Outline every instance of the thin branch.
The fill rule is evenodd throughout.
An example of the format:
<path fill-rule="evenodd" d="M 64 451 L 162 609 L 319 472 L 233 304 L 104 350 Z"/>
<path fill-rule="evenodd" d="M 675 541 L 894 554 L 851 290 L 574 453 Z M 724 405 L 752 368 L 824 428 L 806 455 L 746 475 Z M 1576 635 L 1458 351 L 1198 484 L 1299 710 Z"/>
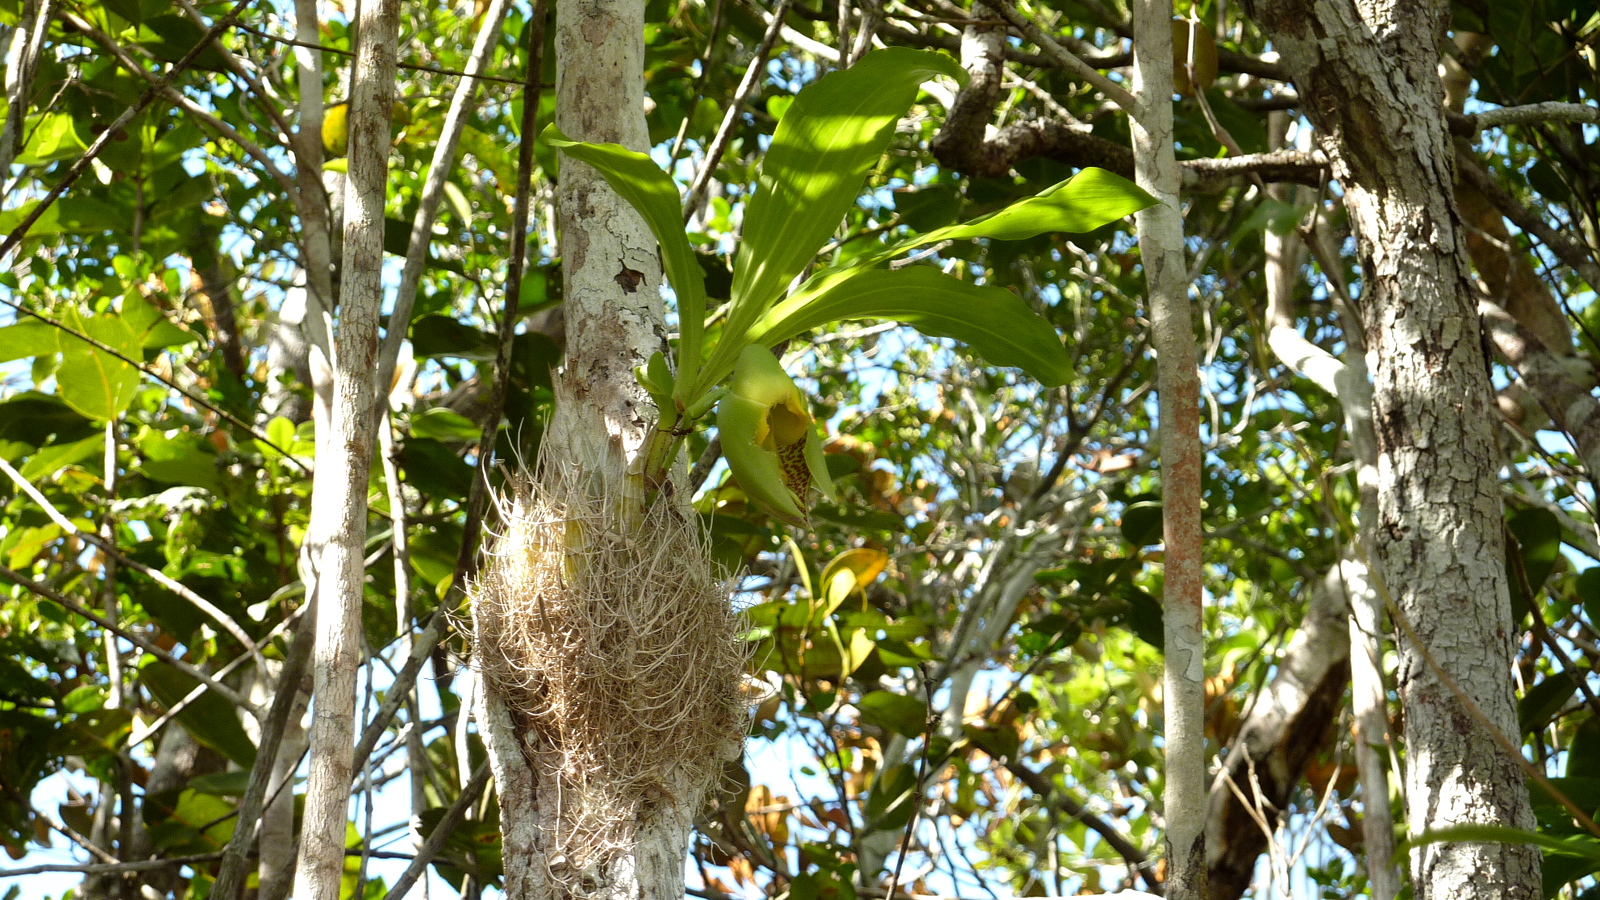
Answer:
<path fill-rule="evenodd" d="M 447 76 L 494 82 L 520 86 L 525 83 L 525 78 L 510 78 L 448 69 L 425 65 L 396 62 L 397 68 Z M 240 29 L 268 40 L 285 45 L 321 51 L 350 58 L 356 56 L 353 52 L 313 42 L 309 42 L 280 36 L 246 25 L 240 24 Z"/>
<path fill-rule="evenodd" d="M 1600 290 L 1600 266 L 1584 246 L 1575 239 L 1554 229 L 1542 217 L 1512 196 L 1507 190 L 1494 181 L 1485 170 L 1474 162 L 1465 162 L 1457 166 L 1459 174 L 1476 188 L 1508 219 L 1520 229 L 1538 238 L 1564 263 L 1570 267 L 1595 290 Z"/>
<path fill-rule="evenodd" d="M 1466 137 L 1474 137 L 1483 129 L 1502 128 L 1508 125 L 1525 125 L 1551 122 L 1573 124 L 1600 124 L 1600 106 L 1578 103 L 1556 102 L 1543 102 L 1530 104 L 1497 108 L 1473 115 L 1448 114 L 1451 133 Z"/>
<path fill-rule="evenodd" d="M 219 608 L 186 586 L 160 571 L 147 566 L 124 555 L 109 541 L 97 534 L 79 528 L 63 514 L 32 484 L 8 462 L 0 457 L 0 469 L 45 512 L 48 517 L 67 534 L 74 536 L 98 548 L 119 564 L 140 572 L 203 612 L 233 636 L 254 657 L 259 671 L 266 671 L 264 659 L 255 647 L 255 640 L 235 621 Z"/>
<path fill-rule="evenodd" d="M 23 129 L 28 109 L 28 100 L 41 58 L 44 42 L 54 13 L 52 0 L 41 0 L 36 9 L 31 3 L 25 3 L 22 17 L 15 27 L 12 37 L 12 46 L 6 54 L 6 97 L 8 105 L 4 125 L 0 130 L 0 183 L 4 182 L 17 153 L 23 149 L 24 141 Z"/>
<path fill-rule="evenodd" d="M 132 735 L 128 741 L 128 747 L 137 747 L 152 736 L 208 690 L 207 685 L 199 684 L 176 703 L 172 705 L 158 718 Z M 304 605 L 282 621 L 254 646 L 257 652 L 264 648 L 284 630 L 287 626 L 301 617 L 309 607 Z M 220 680 L 236 669 L 246 661 L 252 658 L 252 654 L 240 654 L 215 673 L 215 677 Z"/>
<path fill-rule="evenodd" d="M 238 817 L 210 895 L 218 900 L 235 900 L 244 886 L 248 850 L 254 842 L 266 802 L 276 758 L 312 654 L 315 616 L 307 615 L 302 618 L 280 676 L 272 706 L 262 726 L 257 753 L 246 791 L 238 806 Z"/>
<path fill-rule="evenodd" d="M 1099 834 L 1106 843 L 1121 856 L 1128 867 L 1137 872 L 1152 890 L 1159 890 L 1160 882 L 1146 854 L 1113 826 L 1065 792 L 1057 789 L 1046 775 L 1028 768 L 1019 762 L 1005 762 L 1006 769 L 1046 803 L 1056 805 L 1071 818 Z"/>
<path fill-rule="evenodd" d="M 0 576 L 13 582 L 118 635 L 168 665 L 204 684 L 228 701 L 249 713 L 259 721 L 264 715 L 260 709 L 237 692 L 190 664 L 172 655 L 138 633 L 119 627 L 93 611 L 53 589 L 5 566 L 0 565 Z"/>
<path fill-rule="evenodd" d="M 276 444 L 253 426 L 197 394 L 179 385 L 171 379 L 123 353 L 119 350 L 64 323 L 29 308 L 4 296 L 0 296 L 0 303 L 23 315 L 30 316 L 82 341 L 126 364 L 132 366 L 143 375 L 160 382 L 201 407 L 211 411 L 231 424 L 247 432 L 256 441 L 275 450 L 303 473 L 310 474 L 309 468 L 292 455 L 289 450 Z M 22 225 L 5 240 L 9 244 L 12 238 L 21 233 Z M 0 248 L 0 258 L 4 257 L 4 248 Z"/>
<path fill-rule="evenodd" d="M 1143 116 L 1143 104 L 1134 95 L 1070 52 L 1057 41 L 1020 13 L 1010 0 L 992 0 L 985 3 L 992 8 L 1022 35 L 1041 49 L 1061 67 L 1083 79 L 1098 89 L 1131 116 Z"/>
<path fill-rule="evenodd" d="M 767 28 L 760 41 L 719 127 L 691 184 L 684 202 L 684 218 L 688 219 L 698 207 L 707 188 L 731 139 L 732 132 L 739 119 L 750 96 L 759 85 L 769 56 L 782 29 L 783 22 L 790 5 L 790 0 L 779 0 L 774 9 Z"/>
<path fill-rule="evenodd" d="M 64 12 L 63 19 L 109 51 L 123 68 L 159 89 L 163 96 L 221 136 L 233 142 L 258 163 L 291 198 L 298 194 L 293 179 L 279 168 L 261 147 L 241 134 L 238 130 L 203 108 L 170 84 L 161 84 L 161 79 L 137 63 L 115 40 L 86 20 L 70 12 Z"/>
<path fill-rule="evenodd" d="M 467 811 L 486 787 L 490 774 L 489 762 L 485 759 L 478 767 L 455 801 L 448 809 L 415 855 L 411 862 L 386 895 L 384 900 L 402 900 L 426 869 L 464 818 Z M 544 7 L 544 0 L 538 0 L 538 7 Z"/>
<path fill-rule="evenodd" d="M 476 85 L 472 78 L 492 61 L 509 4 L 508 0 L 492 0 L 484 15 L 467 63 L 467 77 L 457 85 L 431 158 L 417 209 L 412 220 L 403 270 L 381 349 L 377 379 L 380 409 L 385 406 L 402 344 L 407 335 L 418 286 L 426 263 L 434 224 L 446 184 L 455 165 L 460 139 L 465 130 Z M 508 276 L 508 288 L 521 282 L 519 276 Z"/>
<path fill-rule="evenodd" d="M 51 205 L 69 189 L 105 148 L 137 116 L 147 109 L 157 96 L 170 86 L 181 73 L 188 69 L 207 47 L 224 31 L 237 24 L 237 17 L 256 0 L 238 0 L 228 13 L 214 23 L 201 38 L 160 80 L 153 84 L 130 106 L 104 129 L 85 152 L 0 244 L 0 261 L 17 248 L 33 226 Z"/>
<path fill-rule="evenodd" d="M 14 869 L 0 870 L 0 879 L 48 873 L 78 873 L 89 875 L 121 874 L 212 861 L 221 857 L 221 852 L 207 853 L 161 859 L 143 860 L 110 864 L 44 864 Z"/>

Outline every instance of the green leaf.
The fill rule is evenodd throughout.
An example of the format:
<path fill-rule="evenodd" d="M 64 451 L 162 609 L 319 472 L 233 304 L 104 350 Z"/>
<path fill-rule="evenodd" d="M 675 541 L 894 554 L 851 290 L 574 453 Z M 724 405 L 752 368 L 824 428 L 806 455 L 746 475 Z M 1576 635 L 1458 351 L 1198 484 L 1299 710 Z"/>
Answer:
<path fill-rule="evenodd" d="M 62 159 L 76 158 L 88 149 L 87 144 L 76 134 L 74 117 L 68 113 L 49 113 L 29 120 L 28 126 L 31 130 L 31 136 L 25 148 L 15 161 L 17 165 L 34 166 Z"/>
<path fill-rule="evenodd" d="M 200 793 L 222 796 L 241 796 L 247 791 L 251 773 L 247 768 L 231 771 L 214 773 L 193 778 L 188 783 L 188 788 Z"/>
<path fill-rule="evenodd" d="M 1588 835 L 1575 835 L 1560 837 L 1506 826 L 1485 824 L 1480 825 L 1470 824 L 1431 830 L 1401 843 L 1395 850 L 1395 859 L 1402 859 L 1412 848 L 1435 843 L 1458 842 L 1530 844 L 1558 854 L 1573 856 L 1600 862 L 1600 840 Z"/>
<path fill-rule="evenodd" d="M 64 711 L 76 714 L 87 713 L 103 707 L 106 699 L 106 693 L 100 686 L 92 684 L 85 684 L 77 687 L 67 694 L 61 701 L 61 706 Z"/>
<path fill-rule="evenodd" d="M 884 690 L 867 693 L 856 705 L 864 720 L 909 738 L 917 737 L 923 734 L 926 727 L 927 708 L 924 702 L 916 698 Z"/>
<path fill-rule="evenodd" d="M 1600 773 L 1600 717 L 1591 716 L 1577 728 L 1567 749 L 1568 753 L 1566 772 L 1569 777 L 1585 773 Z"/>
<path fill-rule="evenodd" d="M 706 301 L 703 272 L 683 228 L 682 203 L 675 183 L 650 157 L 615 144 L 573 142 L 552 125 L 545 130 L 542 140 L 596 169 L 613 189 L 645 219 L 659 243 L 666 275 L 678 299 L 681 332 L 679 356 L 679 400 L 691 399 L 685 392 L 693 381 L 700 359 Z"/>
<path fill-rule="evenodd" d="M 177 720 L 199 742 L 219 752 L 247 770 L 254 764 L 257 749 L 239 722 L 238 713 L 230 702 L 207 690 L 184 707 L 177 715 Z M 158 701 L 168 708 L 172 708 L 200 684 L 185 674 L 160 661 L 150 661 L 139 670 L 140 681 Z"/>
<path fill-rule="evenodd" d="M 884 319 L 902 322 L 927 335 L 952 338 L 965 343 L 992 365 L 1019 367 L 1048 387 L 1066 383 L 1072 375 L 1071 360 L 1052 325 L 1037 315 L 1021 299 L 1001 288 L 969 284 L 923 265 L 896 270 L 862 269 L 838 271 L 821 278 L 815 278 L 772 310 L 751 329 L 747 342 L 770 346 L 832 322 L 853 319 Z M 720 372 L 707 372 L 708 376 L 720 377 Z"/>
<path fill-rule="evenodd" d="M 63 359 L 56 377 L 62 399 L 75 410 L 90 419 L 105 421 L 117 418 L 132 400 L 139 383 L 139 370 L 134 366 L 74 336 L 61 332 L 59 338 Z M 140 359 L 142 354 L 140 337 L 118 316 L 102 316 L 77 323 L 83 333 L 116 350 L 129 359 Z"/>
<path fill-rule="evenodd" d="M 1561 527 L 1554 514 L 1547 509 L 1531 508 L 1519 511 L 1510 520 L 1509 529 L 1516 538 L 1521 552 L 1523 566 L 1529 587 L 1537 595 L 1552 571 L 1560 551 L 1561 539 Z"/>
<path fill-rule="evenodd" d="M 200 26 L 185 16 L 177 14 L 167 14 L 144 19 L 142 25 L 139 43 L 146 46 L 152 55 L 161 60 L 175 63 L 186 55 L 204 39 L 205 31 Z M 227 71 L 227 64 L 216 44 L 212 43 L 199 53 L 189 66 L 194 69 L 218 72 Z"/>
<path fill-rule="evenodd" d="M 896 122 L 907 112 L 923 82 L 943 74 L 964 83 L 966 74 L 953 60 L 934 52 L 891 47 L 868 53 L 855 66 L 831 73 L 803 89 L 783 115 L 765 155 L 756 193 L 746 207 L 741 247 L 737 255 L 728 330 L 733 337 L 744 333 L 770 306 L 833 233 L 856 200 L 869 169 L 881 158 L 893 134 Z M 731 363 L 741 346 L 719 347 L 712 370 Z"/>
<path fill-rule="evenodd" d="M 1089 232 L 1155 204 L 1156 199 L 1130 181 L 1103 169 L 1091 167 L 1044 191 L 977 220 L 936 230 L 919 238 L 919 245 L 952 239 L 976 239 L 1019 240 L 1050 232 L 1080 233 Z"/>
<path fill-rule="evenodd" d="M 419 359 L 438 357 L 453 357 L 483 361 L 494 360 L 497 355 L 497 339 L 495 335 L 475 329 L 448 316 L 440 315 L 427 315 L 412 321 L 410 333 L 414 356 Z"/>
<path fill-rule="evenodd" d="M 416 437 L 436 439 L 442 441 L 476 441 L 481 437 L 483 428 L 466 417 L 442 407 L 436 407 L 413 415 L 409 421 L 410 433 Z"/>
<path fill-rule="evenodd" d="M 128 220 L 127 214 L 104 202 L 90 197 L 61 197 L 30 227 L 29 234 L 32 238 L 65 233 L 84 234 L 97 234 L 112 230 Z M 33 200 L 0 212 L 0 233 L 8 234 L 16 229 L 41 201 Z"/>
<path fill-rule="evenodd" d="M 30 357 L 52 355 L 58 351 L 57 330 L 52 326 L 38 319 L 19 317 L 19 321 L 14 324 L 0 328 L 0 363 Z"/>
<path fill-rule="evenodd" d="M 1542 727 L 1565 706 L 1567 702 L 1578 690 L 1576 676 L 1569 672 L 1557 672 L 1527 690 L 1518 705 L 1519 723 L 1524 733 L 1536 730 Z"/>

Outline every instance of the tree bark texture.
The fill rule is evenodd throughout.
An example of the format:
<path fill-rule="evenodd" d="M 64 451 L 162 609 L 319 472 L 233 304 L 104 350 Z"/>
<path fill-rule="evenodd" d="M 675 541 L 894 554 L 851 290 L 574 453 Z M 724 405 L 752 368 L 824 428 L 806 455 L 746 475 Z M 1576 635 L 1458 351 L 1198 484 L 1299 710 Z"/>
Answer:
<path fill-rule="evenodd" d="M 1459 214 L 1453 201 L 1452 152 L 1437 67 L 1447 5 L 1441 2 L 1382 3 L 1375 0 L 1254 0 L 1245 5 L 1283 55 L 1344 191 L 1363 266 L 1366 327 L 1376 360 L 1374 418 L 1379 444 L 1379 503 L 1375 539 L 1381 581 L 1441 667 L 1483 710 L 1490 726 L 1515 736 L 1518 727 L 1510 675 L 1514 639 L 1506 580 L 1491 393 Z M 1534 824 L 1521 772 L 1427 665 L 1418 648 L 1402 640 L 1399 689 L 1406 716 L 1408 821 L 1413 833 L 1462 823 L 1493 823 L 1529 829 Z M 1417 898 L 1530 898 L 1540 895 L 1538 850 L 1514 844 L 1456 844 L 1427 845 L 1413 853 L 1412 873 Z"/>
<path fill-rule="evenodd" d="M 656 412 L 632 372 L 666 344 L 658 244 L 643 219 L 588 166 L 564 157 L 556 196 L 565 292 L 566 364 L 557 381 L 558 402 L 542 455 L 542 466 L 576 467 L 597 495 L 634 498 L 627 476 Z M 633 822 L 627 848 L 577 878 L 552 876 L 568 864 L 553 851 L 564 826 L 559 798 L 576 794 L 553 765 L 539 764 L 540 755 L 555 752 L 537 745 L 494 691 L 480 692 L 479 716 L 496 781 L 501 811 L 506 896 L 515 900 L 563 898 L 670 898 L 684 895 L 683 869 L 698 791 L 685 789 L 641 808 L 641 821 Z M 649 150 L 643 107 L 644 0 L 575 0 L 556 5 L 557 125 L 575 140 L 617 143 L 640 152 Z"/>
<path fill-rule="evenodd" d="M 1137 214 L 1141 261 L 1145 272 L 1154 345 L 1158 356 L 1159 436 L 1164 520 L 1164 720 L 1166 896 L 1172 900 L 1202 900 L 1208 895 L 1205 838 L 1207 797 L 1204 726 L 1204 643 L 1202 615 L 1201 452 L 1198 434 L 1199 387 L 1193 318 L 1189 303 L 1182 217 L 1178 194 L 1183 179 L 1175 157 L 1172 127 L 1173 61 L 1170 0 L 1139 0 L 1133 4 L 1135 59 L 1134 84 L 1141 108 L 1130 119 L 1137 183 L 1160 202 Z"/>
<path fill-rule="evenodd" d="M 662 274 L 656 242 L 643 219 L 588 166 L 569 157 L 563 159 L 557 202 L 566 304 L 567 360 L 560 382 L 570 402 L 558 404 L 547 439 L 559 449 L 551 459 L 578 462 L 597 469 L 593 461 L 607 459 L 612 472 L 594 472 L 609 480 L 622 476 L 622 460 L 634 457 L 654 416 L 653 407 L 632 373 L 657 349 L 665 349 L 664 309 L 660 294 Z M 648 134 L 643 109 L 643 0 L 582 0 L 556 5 L 557 126 L 574 140 L 616 143 L 642 153 L 648 150 Z"/>
<path fill-rule="evenodd" d="M 307 788 L 295 896 L 304 900 L 338 900 L 344 857 L 356 709 L 356 674 L 361 652 L 360 614 L 365 581 L 364 550 L 367 528 L 367 493 L 373 445 L 373 372 L 377 364 L 384 216 L 399 14 L 399 0 L 368 0 L 363 4 L 349 116 L 349 149 L 341 300 L 333 356 L 333 397 L 330 433 L 321 444 L 314 484 L 310 552 L 317 565 L 317 610 L 310 776 Z"/>

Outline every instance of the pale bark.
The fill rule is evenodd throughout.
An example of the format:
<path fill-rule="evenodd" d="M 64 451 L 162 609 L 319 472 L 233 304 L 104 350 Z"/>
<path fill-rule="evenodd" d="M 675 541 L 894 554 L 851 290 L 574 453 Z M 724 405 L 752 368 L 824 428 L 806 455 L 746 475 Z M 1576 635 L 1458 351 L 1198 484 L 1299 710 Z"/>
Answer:
<path fill-rule="evenodd" d="M 1459 216 L 1452 200 L 1451 150 L 1437 71 L 1445 3 L 1400 6 L 1368 0 L 1255 0 L 1246 4 L 1287 63 L 1344 191 L 1365 274 L 1363 297 L 1376 364 L 1374 418 L 1379 447 L 1376 547 L 1381 581 L 1444 670 L 1481 708 L 1491 727 L 1514 736 L 1517 724 L 1510 674 L 1513 646 L 1490 390 Z M 1427 666 L 1420 651 L 1401 641 L 1400 693 L 1406 712 L 1408 822 L 1414 832 L 1473 822 L 1531 828 L 1534 824 L 1521 771 Z M 1417 898 L 1538 897 L 1539 854 L 1520 844 L 1431 844 L 1413 852 L 1412 872 Z"/>
<path fill-rule="evenodd" d="M 569 157 L 563 159 L 557 199 L 566 310 L 567 363 L 560 377 L 565 392 L 574 402 L 558 404 L 546 439 L 559 449 L 553 459 L 583 462 L 593 476 L 610 481 L 622 476 L 623 459 L 632 459 L 654 417 L 653 407 L 632 372 L 665 344 L 664 307 L 660 296 L 661 270 L 655 239 L 641 217 L 589 167 Z M 643 0 L 581 0 L 556 6 L 557 126 L 573 140 L 612 142 L 644 153 L 649 147 L 643 108 Z"/>
<path fill-rule="evenodd" d="M 300 860 L 294 895 L 305 900 L 338 900 L 353 754 L 356 673 L 361 648 L 360 613 L 363 596 L 368 477 L 373 449 L 373 372 L 377 363 L 384 211 L 399 12 L 399 0 L 368 0 L 363 4 L 349 116 L 349 172 L 345 205 L 344 259 L 337 346 L 333 360 L 332 427 L 316 472 L 313 495 L 313 532 L 308 536 L 309 552 L 318 561 L 315 675 L 310 778 L 307 786 Z"/>
<path fill-rule="evenodd" d="M 613 498 L 636 496 L 626 475 L 656 414 L 632 372 L 665 344 L 664 307 L 660 294 L 661 269 L 655 240 L 642 218 L 589 167 L 566 157 L 557 192 L 567 325 L 567 363 L 558 380 L 558 405 L 545 441 L 544 466 L 577 466 L 594 491 Z M 643 0 L 581 0 L 556 7 L 557 125 L 573 139 L 615 143 L 644 152 L 649 144 L 643 112 Z M 514 899 L 559 897 L 569 891 L 551 878 L 551 868 L 565 862 L 550 855 L 562 830 L 560 798 L 565 787 L 557 765 L 536 765 L 540 751 L 525 744 L 519 725 L 494 694 L 485 690 L 479 713 L 500 797 L 506 896 Z M 584 894 L 594 898 L 681 897 L 690 826 L 700 799 L 696 790 L 672 790 L 661 802 L 645 804 L 625 848 L 582 875 Z"/>
<path fill-rule="evenodd" d="M 1209 887 L 1211 900 L 1235 900 L 1251 887 L 1259 856 L 1269 844 L 1256 816 L 1276 828 L 1310 762 L 1321 751 L 1341 705 L 1349 673 L 1349 653 L 1347 592 L 1365 571 L 1358 562 L 1348 560 L 1331 568 L 1321 581 L 1308 585 L 1309 600 L 1303 621 L 1285 650 L 1271 682 L 1252 700 L 1221 770 L 1215 775 L 1210 792 L 1205 830 Z"/>
<path fill-rule="evenodd" d="M 1204 726 L 1204 640 L 1202 626 L 1201 454 L 1198 433 L 1199 390 L 1193 319 L 1188 297 L 1183 225 L 1178 195 L 1182 179 L 1175 157 L 1172 129 L 1172 8 L 1170 0 L 1140 0 L 1134 3 L 1135 90 L 1141 99 L 1139 114 L 1130 116 L 1137 183 L 1159 201 L 1137 215 L 1140 255 L 1146 278 L 1153 341 L 1158 357 L 1159 432 L 1165 555 L 1163 582 L 1165 662 L 1163 715 L 1166 781 L 1162 809 L 1167 870 L 1166 896 L 1175 900 L 1201 900 L 1207 896 L 1205 822 L 1207 801 Z"/>
<path fill-rule="evenodd" d="M 0 127 L 0 186 L 8 179 L 13 160 L 23 150 L 25 116 L 28 110 L 28 103 L 54 7 L 52 0 L 31 0 L 22 4 L 20 19 L 8 36 L 4 60 L 7 109 L 4 125 Z"/>
<path fill-rule="evenodd" d="M 454 167 L 460 140 L 465 128 L 478 82 L 473 76 L 482 73 L 492 61 L 510 0 L 491 0 L 470 53 L 463 77 L 459 80 L 443 123 L 412 223 L 404 266 L 383 344 L 377 378 L 377 388 L 381 396 L 388 393 L 403 342 L 406 338 L 416 294 L 427 258 L 438 209 L 444 197 L 444 188 Z"/>

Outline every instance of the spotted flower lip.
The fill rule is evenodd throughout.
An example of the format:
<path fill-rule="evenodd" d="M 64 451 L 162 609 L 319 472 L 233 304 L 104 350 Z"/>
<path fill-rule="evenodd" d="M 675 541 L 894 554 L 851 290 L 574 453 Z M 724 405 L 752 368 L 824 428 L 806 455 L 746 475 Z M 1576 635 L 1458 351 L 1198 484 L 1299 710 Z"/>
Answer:
<path fill-rule="evenodd" d="M 802 527 L 807 525 L 810 489 L 814 487 L 831 500 L 835 489 L 825 467 L 819 436 L 803 395 L 773 354 L 763 346 L 751 345 L 742 350 L 729 385 L 730 393 L 719 401 L 717 418 L 723 451 L 735 479 L 750 500 L 777 519 Z"/>

